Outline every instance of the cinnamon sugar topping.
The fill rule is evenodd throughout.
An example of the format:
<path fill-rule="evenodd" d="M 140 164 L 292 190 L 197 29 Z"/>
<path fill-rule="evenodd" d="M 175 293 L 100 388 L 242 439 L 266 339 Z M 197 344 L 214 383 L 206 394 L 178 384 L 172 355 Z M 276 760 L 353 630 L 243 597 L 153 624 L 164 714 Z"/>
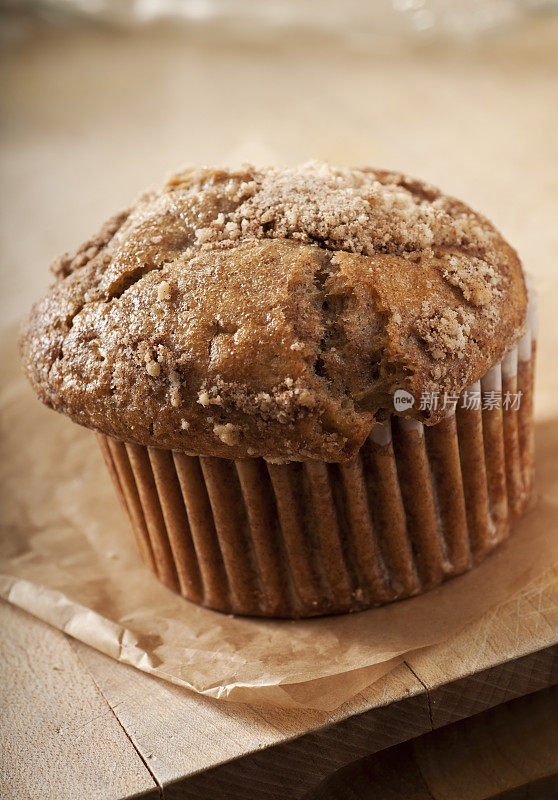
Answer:
<path fill-rule="evenodd" d="M 54 264 L 59 280 L 30 316 L 21 341 L 26 370 L 40 398 L 79 422 L 126 441 L 228 458 L 243 458 L 255 453 L 272 460 L 345 460 L 355 454 L 372 428 L 393 406 L 393 392 L 400 387 L 418 397 L 424 391 L 458 391 L 481 377 L 522 333 L 527 305 L 521 265 L 514 251 L 483 216 L 429 185 L 391 171 L 335 167 L 313 161 L 296 168 L 185 169 L 168 179 L 160 191 L 145 193 L 130 210 L 111 219 L 95 237 Z"/>

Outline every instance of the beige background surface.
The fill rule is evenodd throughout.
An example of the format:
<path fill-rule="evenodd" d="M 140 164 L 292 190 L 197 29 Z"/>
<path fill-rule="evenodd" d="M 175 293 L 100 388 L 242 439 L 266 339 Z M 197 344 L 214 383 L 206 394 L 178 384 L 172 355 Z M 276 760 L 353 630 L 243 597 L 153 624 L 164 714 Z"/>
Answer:
<path fill-rule="evenodd" d="M 243 161 L 290 163 L 316 158 L 351 164 L 365 163 L 399 169 L 435 182 L 489 215 L 517 248 L 543 296 L 541 367 L 556 373 L 558 289 L 558 102 L 558 17 L 545 17 L 525 27 L 466 46 L 406 49 L 379 47 L 373 52 L 355 52 L 340 41 L 289 38 L 282 41 L 223 41 L 201 34 L 140 28 L 133 34 L 101 28 L 51 28 L 35 25 L 11 26 L 3 48 L 2 85 L 3 124 L 1 161 L 2 203 L 0 315 L 5 322 L 16 319 L 47 286 L 49 259 L 83 240 L 109 215 L 177 165 L 190 161 L 211 163 Z M 554 416 L 558 405 L 557 377 L 539 394 L 538 415 Z"/>

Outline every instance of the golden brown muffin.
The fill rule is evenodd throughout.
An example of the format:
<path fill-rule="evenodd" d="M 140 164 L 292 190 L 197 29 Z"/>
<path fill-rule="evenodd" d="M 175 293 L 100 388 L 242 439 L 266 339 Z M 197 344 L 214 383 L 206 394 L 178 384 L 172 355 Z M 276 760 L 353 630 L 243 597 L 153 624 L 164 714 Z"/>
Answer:
<path fill-rule="evenodd" d="M 98 433 L 105 460 L 130 520 L 142 559 L 164 584 L 192 601 L 226 612 L 293 618 L 359 610 L 423 592 L 478 564 L 505 539 L 530 500 L 533 477 L 533 381 L 536 344 L 533 314 L 526 325 L 527 295 L 519 257 L 485 218 L 430 186 L 396 173 L 367 169 L 340 169 L 314 163 L 293 169 L 186 170 L 108 222 L 94 239 L 52 265 L 58 280 L 28 318 L 21 335 L 22 361 L 41 400 Z M 417 402 L 396 414 L 394 391 L 403 388 L 415 398 L 439 395 L 460 400 L 454 405 Z"/>
<path fill-rule="evenodd" d="M 170 178 L 161 190 L 144 195 L 130 210 L 110 220 L 96 237 L 52 265 L 58 279 L 24 324 L 20 345 L 27 375 L 42 401 L 83 425 L 115 438 L 138 444 L 231 459 L 261 456 L 270 460 L 346 461 L 356 454 L 376 423 L 393 411 L 393 390 L 403 387 L 416 398 L 424 392 L 459 392 L 488 372 L 524 331 L 527 300 L 521 265 L 516 253 L 489 221 L 460 202 L 419 181 L 383 170 L 334 168 L 319 162 L 292 169 L 188 169 Z M 407 413 L 430 425 L 442 419 L 443 410 L 418 411 L 418 404 Z"/>

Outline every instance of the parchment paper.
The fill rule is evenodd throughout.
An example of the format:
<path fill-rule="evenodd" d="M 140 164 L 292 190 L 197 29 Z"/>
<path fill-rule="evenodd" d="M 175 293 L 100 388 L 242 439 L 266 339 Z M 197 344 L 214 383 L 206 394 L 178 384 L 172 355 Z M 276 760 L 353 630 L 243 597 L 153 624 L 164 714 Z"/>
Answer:
<path fill-rule="evenodd" d="M 558 561 L 558 420 L 541 423 L 537 432 L 537 500 L 509 542 L 477 569 L 421 597 L 357 614 L 294 622 L 236 618 L 197 607 L 164 588 L 142 564 L 106 471 L 94 435 L 47 409 L 37 401 L 21 373 L 17 360 L 14 329 L 3 335 L 0 345 L 1 363 L 0 410 L 2 418 L 0 596 L 80 640 L 117 659 L 205 695 L 228 700 L 332 710 L 400 663 L 408 652 L 444 640 L 495 605 L 508 600 Z"/>

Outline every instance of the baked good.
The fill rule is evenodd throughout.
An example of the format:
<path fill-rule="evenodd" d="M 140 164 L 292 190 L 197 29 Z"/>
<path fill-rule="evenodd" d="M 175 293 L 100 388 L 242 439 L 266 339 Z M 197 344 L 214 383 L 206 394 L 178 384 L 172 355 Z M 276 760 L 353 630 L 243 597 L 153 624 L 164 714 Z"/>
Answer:
<path fill-rule="evenodd" d="M 102 435 L 108 462 L 134 524 L 144 558 L 169 585 L 198 602 L 229 611 L 287 616 L 354 610 L 421 591 L 471 567 L 504 537 L 526 504 L 532 481 L 532 433 L 527 413 L 531 400 L 532 358 L 518 360 L 518 341 L 527 353 L 527 291 L 519 257 L 489 221 L 464 204 L 419 181 L 384 170 L 335 168 L 318 162 L 292 169 L 187 169 L 171 177 L 160 190 L 143 195 L 132 208 L 109 221 L 97 236 L 53 264 L 57 282 L 32 311 L 21 336 L 22 358 L 31 383 L 42 401 Z M 523 411 L 503 408 L 458 409 L 423 398 L 458 398 L 478 381 L 497 380 L 492 370 L 505 359 L 517 390 L 519 364 L 530 364 L 522 379 Z M 481 459 L 484 465 L 485 502 L 467 492 Z M 493 470 L 504 476 L 505 501 L 494 496 Z M 468 426 L 475 441 L 474 457 L 458 439 Z M 492 412 L 501 447 L 486 444 Z M 515 452 L 505 450 L 505 425 L 514 429 Z M 403 411 L 394 410 L 394 395 L 404 392 L 408 402 Z M 452 555 L 451 541 L 459 527 L 459 556 Z M 512 472 L 522 476 L 512 497 Z M 473 530 L 484 513 L 484 535 Z M 365 454 L 377 446 L 380 463 Z"/>

